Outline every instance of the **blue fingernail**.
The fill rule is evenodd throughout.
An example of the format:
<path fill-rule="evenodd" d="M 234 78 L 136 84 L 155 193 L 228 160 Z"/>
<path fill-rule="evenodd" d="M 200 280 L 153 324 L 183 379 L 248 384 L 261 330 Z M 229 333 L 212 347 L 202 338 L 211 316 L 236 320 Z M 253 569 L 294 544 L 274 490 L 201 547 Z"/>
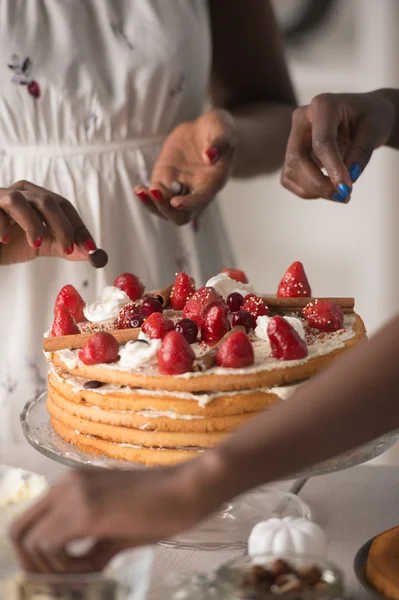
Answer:
<path fill-rule="evenodd" d="M 351 179 L 353 183 L 356 182 L 360 175 L 362 171 L 361 167 L 358 163 L 354 163 L 349 169 L 349 172 Z"/>
<path fill-rule="evenodd" d="M 337 187 L 339 192 L 341 196 L 345 198 L 345 199 L 350 195 L 351 191 L 348 185 L 344 183 L 340 183 Z"/>
<path fill-rule="evenodd" d="M 345 198 L 338 193 L 336 193 L 332 196 L 332 200 L 337 201 L 335 202 L 345 203 L 347 202 L 347 198 Z"/>

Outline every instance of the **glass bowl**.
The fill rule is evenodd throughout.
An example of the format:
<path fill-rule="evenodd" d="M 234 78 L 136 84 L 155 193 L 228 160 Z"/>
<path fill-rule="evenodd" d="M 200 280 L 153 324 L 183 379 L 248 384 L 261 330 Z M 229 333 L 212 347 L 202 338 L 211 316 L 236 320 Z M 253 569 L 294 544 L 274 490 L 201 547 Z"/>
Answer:
<path fill-rule="evenodd" d="M 270 600 L 278 597 L 289 600 L 338 600 L 344 598 L 343 576 L 340 570 L 334 565 L 316 556 L 293 554 L 283 554 L 267 554 L 254 557 L 245 556 L 233 560 L 221 566 L 216 572 L 215 586 L 218 591 L 220 600 Z M 307 587 L 301 590 L 288 590 L 283 593 L 272 586 L 270 590 L 249 582 L 251 573 L 258 567 L 270 568 L 274 561 L 282 559 L 294 569 L 317 566 L 321 573 L 321 584 L 313 587 Z"/>
<path fill-rule="evenodd" d="M 145 547 L 122 553 L 115 558 L 103 573 L 95 573 L 67 575 L 53 575 L 19 574 L 15 575 L 15 571 L 0 568 L 0 600 L 10 600 L 14 598 L 21 598 L 33 600 L 45 599 L 70 600 L 145 600 L 149 589 L 153 556 L 153 548 Z"/>

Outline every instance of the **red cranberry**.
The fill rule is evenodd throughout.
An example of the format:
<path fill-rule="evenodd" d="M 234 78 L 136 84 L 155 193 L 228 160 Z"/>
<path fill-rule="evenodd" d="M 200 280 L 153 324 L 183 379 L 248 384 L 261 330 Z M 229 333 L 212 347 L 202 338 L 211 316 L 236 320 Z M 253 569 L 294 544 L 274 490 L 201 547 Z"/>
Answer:
<path fill-rule="evenodd" d="M 234 292 L 230 294 L 229 294 L 226 300 L 228 308 L 229 308 L 230 312 L 238 312 L 243 304 L 244 300 L 243 296 L 239 293 L 238 292 Z"/>
<path fill-rule="evenodd" d="M 155 312 L 162 313 L 163 309 L 161 304 L 156 298 L 152 297 L 148 297 L 142 302 L 142 307 L 147 317 L 151 314 Z"/>
<path fill-rule="evenodd" d="M 196 323 L 191 319 L 185 318 L 177 322 L 175 326 L 175 330 L 184 336 L 184 337 L 189 344 L 192 344 L 196 342 L 198 334 L 198 327 Z"/>
<path fill-rule="evenodd" d="M 129 319 L 129 328 L 136 328 L 141 327 L 145 319 L 145 315 L 138 313 L 132 315 Z"/>
<path fill-rule="evenodd" d="M 232 325 L 233 327 L 237 326 L 241 326 L 245 328 L 247 333 L 252 329 L 253 324 L 252 320 L 252 316 L 248 311 L 242 310 L 240 310 L 232 316 Z"/>

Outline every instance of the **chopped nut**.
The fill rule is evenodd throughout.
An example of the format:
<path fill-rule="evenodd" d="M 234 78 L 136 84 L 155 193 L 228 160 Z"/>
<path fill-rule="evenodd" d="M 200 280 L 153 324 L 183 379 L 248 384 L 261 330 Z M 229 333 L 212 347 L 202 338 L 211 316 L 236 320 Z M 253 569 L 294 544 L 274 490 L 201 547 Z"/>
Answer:
<path fill-rule="evenodd" d="M 273 561 L 269 567 L 269 571 L 276 577 L 280 576 L 285 574 L 292 573 L 292 569 L 289 564 L 285 561 L 281 559 L 276 559 L 278 560 Z"/>

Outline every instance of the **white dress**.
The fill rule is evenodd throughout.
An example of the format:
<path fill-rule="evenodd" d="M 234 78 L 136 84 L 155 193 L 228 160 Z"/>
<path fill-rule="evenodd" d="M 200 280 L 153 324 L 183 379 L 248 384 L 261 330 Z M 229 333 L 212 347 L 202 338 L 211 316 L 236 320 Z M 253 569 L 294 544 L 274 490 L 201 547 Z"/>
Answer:
<path fill-rule="evenodd" d="M 103 287 L 124 270 L 138 274 L 148 287 L 162 286 L 172 281 L 175 273 L 183 268 L 201 282 L 233 262 L 217 207 L 213 205 L 201 216 L 197 233 L 191 225 L 179 228 L 150 214 L 132 193 L 136 184 L 149 182 L 152 168 L 164 138 L 181 121 L 194 119 L 202 113 L 208 87 L 211 49 L 207 0 L 0 0 L 0 186 L 7 186 L 20 179 L 25 179 L 62 194 L 75 204 L 94 235 L 97 244 L 108 251 L 110 264 L 103 270 L 96 271 L 86 263 L 73 264 L 59 259 L 41 259 L 30 263 L 0 268 L 0 443 L 14 443 L 22 439 L 18 417 L 26 401 L 46 385 L 46 365 L 41 352 L 42 334 L 51 324 L 54 301 L 59 289 L 68 282 L 75 285 L 87 301 L 92 301 Z"/>

